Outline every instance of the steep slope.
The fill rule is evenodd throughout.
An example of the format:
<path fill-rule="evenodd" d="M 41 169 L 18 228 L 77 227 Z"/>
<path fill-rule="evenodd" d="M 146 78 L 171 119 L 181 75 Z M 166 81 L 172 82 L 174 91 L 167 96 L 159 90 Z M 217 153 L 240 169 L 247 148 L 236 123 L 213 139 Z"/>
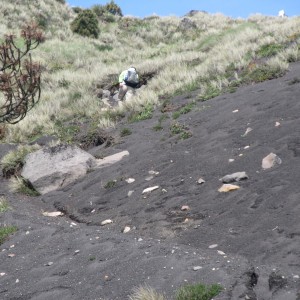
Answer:
<path fill-rule="evenodd" d="M 1 223 L 18 225 L 19 231 L 2 246 L 0 270 L 1 294 L 3 299 L 126 299 L 135 286 L 148 284 L 173 299 L 175 290 L 184 283 L 220 283 L 225 288 L 217 299 L 297 299 L 299 295 L 299 190 L 298 186 L 299 168 L 299 91 L 300 63 L 292 65 L 285 77 L 254 85 L 241 87 L 236 93 L 222 95 L 206 102 L 197 101 L 194 92 L 171 99 L 168 112 L 157 110 L 152 119 L 130 124 L 122 124 L 110 133 L 120 142 L 108 148 L 100 147 L 89 150 L 99 156 L 105 156 L 123 150 L 129 150 L 130 156 L 110 167 L 89 173 L 85 178 L 61 190 L 32 199 L 20 196 L 12 196 L 7 190 L 7 181 L 1 178 L 1 192 L 10 202 L 12 210 L 0 215 Z M 217 192 L 222 184 L 219 179 L 225 175 L 245 170 L 249 179 L 236 183 L 240 188 L 229 193 Z M 262 159 L 272 151 L 281 159 L 281 163 L 268 170 L 262 170 Z M 41 210 L 61 210 L 67 215 L 57 219 L 47 218 L 41 215 Z M 180 138 L 180 134 L 171 134 L 174 123 L 179 128 L 181 123 L 192 135 L 186 139 Z M 195 100 L 192 111 L 173 119 L 174 111 Z M 133 133 L 123 138 L 118 135 L 125 126 Z M 159 186 L 158 190 L 142 195 L 144 188 Z M 112 219 L 113 223 L 104 227 L 99 225 L 104 219 Z M 126 234 L 122 232 L 125 226 L 131 226 L 131 231 Z M 160 132 L 152 129 L 160 122 L 162 128 Z M 127 178 L 135 178 L 133 183 L 126 183 Z M 200 177 L 206 181 L 201 184 L 197 183 Z M 189 210 L 180 209 L 188 204 Z"/>

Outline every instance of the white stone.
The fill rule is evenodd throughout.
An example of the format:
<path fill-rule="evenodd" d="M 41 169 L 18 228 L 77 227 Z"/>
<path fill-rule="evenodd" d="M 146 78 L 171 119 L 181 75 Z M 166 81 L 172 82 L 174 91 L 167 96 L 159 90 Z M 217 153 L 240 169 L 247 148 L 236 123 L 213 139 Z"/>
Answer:
<path fill-rule="evenodd" d="M 149 193 L 159 188 L 159 186 L 152 186 L 154 187 L 150 187 L 143 190 L 142 194 Z"/>
<path fill-rule="evenodd" d="M 41 213 L 44 215 L 42 216 L 55 217 L 61 216 L 65 215 L 63 213 L 59 211 L 54 211 L 56 212 L 45 212 Z"/>
<path fill-rule="evenodd" d="M 198 271 L 198 270 L 202 269 L 202 266 L 194 266 L 193 269 L 194 271 Z"/>
<path fill-rule="evenodd" d="M 123 233 L 128 233 L 131 229 L 129 226 L 125 226 L 124 231 L 123 229 Z"/>
<path fill-rule="evenodd" d="M 107 225 L 112 223 L 114 222 L 110 219 L 107 219 L 101 222 L 101 224 L 102 226 Z"/>
<path fill-rule="evenodd" d="M 213 244 L 208 247 L 211 249 L 218 247 L 218 244 Z"/>
<path fill-rule="evenodd" d="M 133 178 L 129 178 L 125 180 L 126 182 L 130 184 L 131 183 L 135 182 L 135 179 Z"/>
<path fill-rule="evenodd" d="M 263 158 L 262 163 L 262 168 L 264 169 L 268 169 L 273 167 L 282 163 L 282 161 L 276 154 L 272 153 L 270 153 L 270 154 Z"/>

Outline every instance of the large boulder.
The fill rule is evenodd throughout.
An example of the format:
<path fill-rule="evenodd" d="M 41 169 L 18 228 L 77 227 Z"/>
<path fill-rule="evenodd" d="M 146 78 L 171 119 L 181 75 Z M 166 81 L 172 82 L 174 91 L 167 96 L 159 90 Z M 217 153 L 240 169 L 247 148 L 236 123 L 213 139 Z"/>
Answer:
<path fill-rule="evenodd" d="M 75 146 L 63 145 L 56 145 L 58 146 L 44 148 L 29 154 L 26 158 L 24 167 L 21 174 L 25 179 L 29 180 L 35 189 L 42 194 L 55 190 L 61 187 L 65 186 L 86 174 L 88 170 L 97 166 L 97 160 L 90 154 Z"/>

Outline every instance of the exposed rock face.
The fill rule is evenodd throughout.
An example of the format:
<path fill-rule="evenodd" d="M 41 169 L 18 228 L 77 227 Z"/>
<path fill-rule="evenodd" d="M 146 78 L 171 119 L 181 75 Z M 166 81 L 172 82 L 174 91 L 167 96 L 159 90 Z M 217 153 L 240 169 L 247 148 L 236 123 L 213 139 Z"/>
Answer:
<path fill-rule="evenodd" d="M 88 170 L 97 166 L 97 160 L 92 155 L 75 146 L 59 145 L 54 147 L 44 148 L 32 153 L 27 156 L 26 161 L 21 174 L 22 176 L 31 182 L 31 183 L 38 192 L 42 194 L 52 191 L 67 185 L 86 174 Z"/>

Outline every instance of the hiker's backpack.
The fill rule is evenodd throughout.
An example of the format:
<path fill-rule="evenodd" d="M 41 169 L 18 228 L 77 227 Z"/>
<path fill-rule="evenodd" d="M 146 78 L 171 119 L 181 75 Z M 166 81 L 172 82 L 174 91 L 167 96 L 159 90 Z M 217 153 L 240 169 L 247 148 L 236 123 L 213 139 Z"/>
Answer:
<path fill-rule="evenodd" d="M 131 87 L 137 87 L 137 86 L 139 83 L 139 77 L 135 69 L 131 68 L 127 71 L 127 72 L 125 76 L 125 78 L 124 80 L 127 85 Z"/>

